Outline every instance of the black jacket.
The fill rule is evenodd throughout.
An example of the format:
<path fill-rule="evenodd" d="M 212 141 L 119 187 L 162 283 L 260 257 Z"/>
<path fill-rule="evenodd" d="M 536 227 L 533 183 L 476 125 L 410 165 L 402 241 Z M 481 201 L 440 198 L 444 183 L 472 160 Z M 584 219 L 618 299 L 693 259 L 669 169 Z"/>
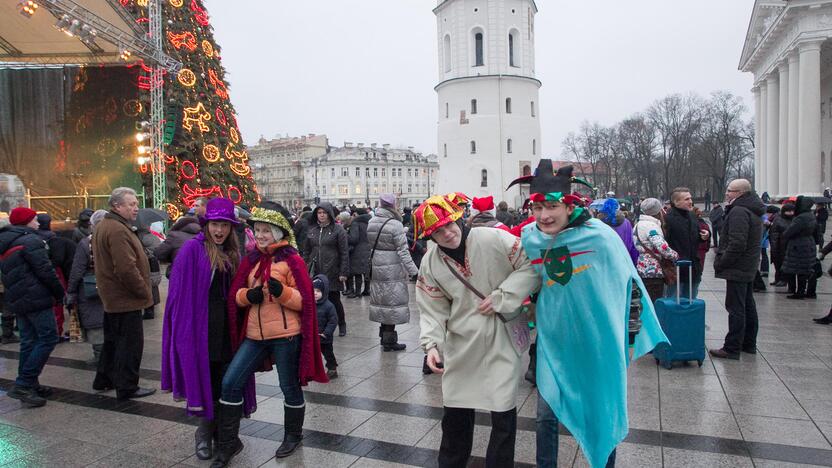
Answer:
<path fill-rule="evenodd" d="M 67 304 L 77 304 L 81 326 L 85 329 L 93 329 L 103 327 L 104 311 L 103 304 L 98 297 L 90 299 L 86 298 L 83 293 L 83 280 L 86 275 L 94 275 L 94 269 L 90 246 L 91 236 L 81 240 L 76 249 L 71 271 L 67 280 Z"/>
<path fill-rule="evenodd" d="M 321 344 L 333 343 L 333 334 L 338 323 L 338 319 L 334 305 L 328 300 L 329 284 L 327 277 L 324 275 L 316 275 L 313 281 L 313 287 L 322 291 L 322 298 L 316 303 L 317 313 L 318 333 L 325 335 L 320 338 Z"/>
<path fill-rule="evenodd" d="M 339 284 L 339 276 L 347 276 L 349 272 L 349 250 L 347 233 L 341 225 L 335 223 L 335 212 L 333 206 L 327 202 L 323 202 L 313 210 L 310 221 L 311 224 L 307 231 L 305 241 L 299 241 L 303 246 L 303 257 L 307 265 L 313 264 L 312 274 L 324 273 L 332 284 Z M 317 214 L 318 210 L 324 210 L 329 218 L 329 224 L 322 227 L 317 222 Z"/>
<path fill-rule="evenodd" d="M 698 283 L 701 279 L 702 271 L 702 263 L 698 253 L 699 245 L 702 241 L 699 232 L 700 230 L 697 219 L 694 213 L 673 207 L 665 218 L 665 227 L 666 233 L 665 238 L 668 244 L 679 256 L 679 260 L 688 260 L 693 262 L 693 281 Z M 689 271 L 686 267 L 681 270 L 679 279 L 682 284 L 687 284 Z"/>
<path fill-rule="evenodd" d="M 750 192 L 742 195 L 727 206 L 724 221 L 719 237 L 719 244 L 714 265 L 716 277 L 730 281 L 745 282 L 753 281 L 759 268 L 760 260 L 762 233 L 762 216 L 765 212 L 765 206 L 755 192 Z"/>
<path fill-rule="evenodd" d="M 718 231 L 721 227 L 723 220 L 724 220 L 725 212 L 722 206 L 718 206 L 710 210 L 708 217 L 712 227 Z"/>
<path fill-rule="evenodd" d="M 355 216 L 348 229 L 349 257 L 349 264 L 350 274 L 356 275 L 361 274 L 369 274 L 369 259 L 372 245 L 371 247 L 367 237 L 367 231 L 369 220 L 373 217 L 369 214 Z"/>
<path fill-rule="evenodd" d="M 815 237 L 817 223 L 811 209 L 813 203 L 811 199 L 800 196 L 796 202 L 795 216 L 791 224 L 783 234 L 786 244 L 786 253 L 782 268 L 784 273 L 788 274 L 807 275 L 813 274 L 817 255 Z"/>
<path fill-rule="evenodd" d="M 771 262 L 776 265 L 780 264 L 785 260 L 786 246 L 786 240 L 783 235 L 793 220 L 793 215 L 787 217 L 783 215 L 781 210 L 781 213 L 777 214 L 774 218 L 769 229 L 769 237 Z"/>
<path fill-rule="evenodd" d="M 303 212 L 293 226 L 295 237 L 298 244 L 298 250 L 301 255 L 304 255 L 305 241 L 308 230 L 312 221 L 312 214 L 311 210 L 306 212 Z"/>
<path fill-rule="evenodd" d="M 158 262 L 169 263 L 166 272 L 166 277 L 170 277 L 172 266 L 178 252 L 187 241 L 194 238 L 203 229 L 195 217 L 183 217 L 176 222 L 168 233 L 164 241 L 154 248 L 153 253 Z"/>
<path fill-rule="evenodd" d="M 64 289 L 59 281 L 53 265 L 49 257 L 46 244 L 41 238 L 34 234 L 34 230 L 24 226 L 8 226 L 0 230 L 0 269 L 5 290 L 4 304 L 12 313 L 29 313 L 51 309 L 55 303 L 63 299 Z"/>

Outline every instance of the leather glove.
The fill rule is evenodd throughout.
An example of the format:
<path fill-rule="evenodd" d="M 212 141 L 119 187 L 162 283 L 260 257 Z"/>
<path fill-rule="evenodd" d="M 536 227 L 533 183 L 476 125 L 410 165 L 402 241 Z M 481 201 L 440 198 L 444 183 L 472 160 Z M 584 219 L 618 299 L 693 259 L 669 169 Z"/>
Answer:
<path fill-rule="evenodd" d="M 264 300 L 264 295 L 262 287 L 256 287 L 248 290 L 246 294 L 247 300 L 252 304 L 261 304 Z"/>
<path fill-rule="evenodd" d="M 268 284 L 269 291 L 273 297 L 280 297 L 283 291 L 283 287 L 282 283 L 278 280 L 270 278 Z"/>

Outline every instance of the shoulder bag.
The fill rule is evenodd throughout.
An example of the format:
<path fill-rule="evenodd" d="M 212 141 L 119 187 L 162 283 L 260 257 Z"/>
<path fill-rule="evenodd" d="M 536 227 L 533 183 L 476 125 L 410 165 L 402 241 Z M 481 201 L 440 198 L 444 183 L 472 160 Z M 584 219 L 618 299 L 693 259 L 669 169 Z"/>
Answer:
<path fill-rule="evenodd" d="M 522 305 L 513 313 L 506 316 L 500 313 L 494 313 L 497 317 L 504 325 L 508 333 L 513 347 L 518 356 L 523 356 L 529 349 L 531 341 L 529 325 L 528 307 Z M 481 293 L 454 268 L 449 263 L 443 256 L 443 261 L 452 274 L 468 289 L 481 299 L 485 299 L 487 297 Z"/>
<path fill-rule="evenodd" d="M 393 219 L 389 218 L 380 226 L 377 237 L 374 243 L 370 254 L 369 263 L 369 276 L 370 281 L 372 278 L 373 266 L 373 258 L 379 241 L 383 231 L 384 226 Z"/>

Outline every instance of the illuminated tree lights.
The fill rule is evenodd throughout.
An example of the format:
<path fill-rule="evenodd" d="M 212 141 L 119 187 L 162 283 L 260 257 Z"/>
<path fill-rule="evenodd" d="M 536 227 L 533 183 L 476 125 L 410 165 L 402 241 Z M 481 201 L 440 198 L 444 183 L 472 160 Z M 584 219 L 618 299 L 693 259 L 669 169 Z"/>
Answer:
<path fill-rule="evenodd" d="M 191 87 L 195 85 L 196 81 L 196 76 L 190 69 L 184 68 L 178 72 L 177 77 L 180 84 L 187 87 Z"/>
<path fill-rule="evenodd" d="M 183 127 L 190 131 L 193 129 L 193 123 L 197 123 L 199 130 L 204 133 L 210 131 L 210 127 L 204 122 L 211 121 L 211 114 L 207 112 L 203 104 L 200 102 L 194 107 L 188 107 L 184 108 Z"/>
<path fill-rule="evenodd" d="M 214 163 L 220 160 L 221 156 L 220 151 L 218 147 L 212 144 L 207 144 L 203 149 L 202 153 L 205 160 L 210 163 Z"/>
<path fill-rule="evenodd" d="M 214 53 L 214 49 L 211 43 L 207 40 L 203 40 L 201 44 L 203 51 L 207 57 L 212 57 Z"/>
<path fill-rule="evenodd" d="M 167 37 L 170 42 L 177 50 L 183 47 L 190 51 L 194 51 L 197 47 L 195 36 L 191 32 L 187 32 L 187 31 L 180 34 L 175 34 L 171 32 L 167 32 Z"/>

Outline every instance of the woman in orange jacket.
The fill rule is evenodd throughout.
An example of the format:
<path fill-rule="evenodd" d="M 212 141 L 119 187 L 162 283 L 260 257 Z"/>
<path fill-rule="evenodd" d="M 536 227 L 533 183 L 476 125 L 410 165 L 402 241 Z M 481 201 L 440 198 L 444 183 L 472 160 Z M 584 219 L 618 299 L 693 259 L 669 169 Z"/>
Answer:
<path fill-rule="evenodd" d="M 223 377 L 220 405 L 219 439 L 220 451 L 211 468 L 224 468 L 243 447 L 238 436 L 240 419 L 242 412 L 243 390 L 256 370 L 271 370 L 272 364 L 277 366 L 279 383 L 284 399 L 285 433 L 283 442 L 276 452 L 276 458 L 289 456 L 301 442 L 305 403 L 301 387 L 311 381 L 328 382 L 321 357 L 313 289 L 305 264 L 297 252 L 293 229 L 279 204 L 266 202 L 254 209 L 248 222 L 253 226 L 257 249 L 243 260 L 229 292 L 229 305 L 243 314 L 243 327 L 245 338 Z"/>

